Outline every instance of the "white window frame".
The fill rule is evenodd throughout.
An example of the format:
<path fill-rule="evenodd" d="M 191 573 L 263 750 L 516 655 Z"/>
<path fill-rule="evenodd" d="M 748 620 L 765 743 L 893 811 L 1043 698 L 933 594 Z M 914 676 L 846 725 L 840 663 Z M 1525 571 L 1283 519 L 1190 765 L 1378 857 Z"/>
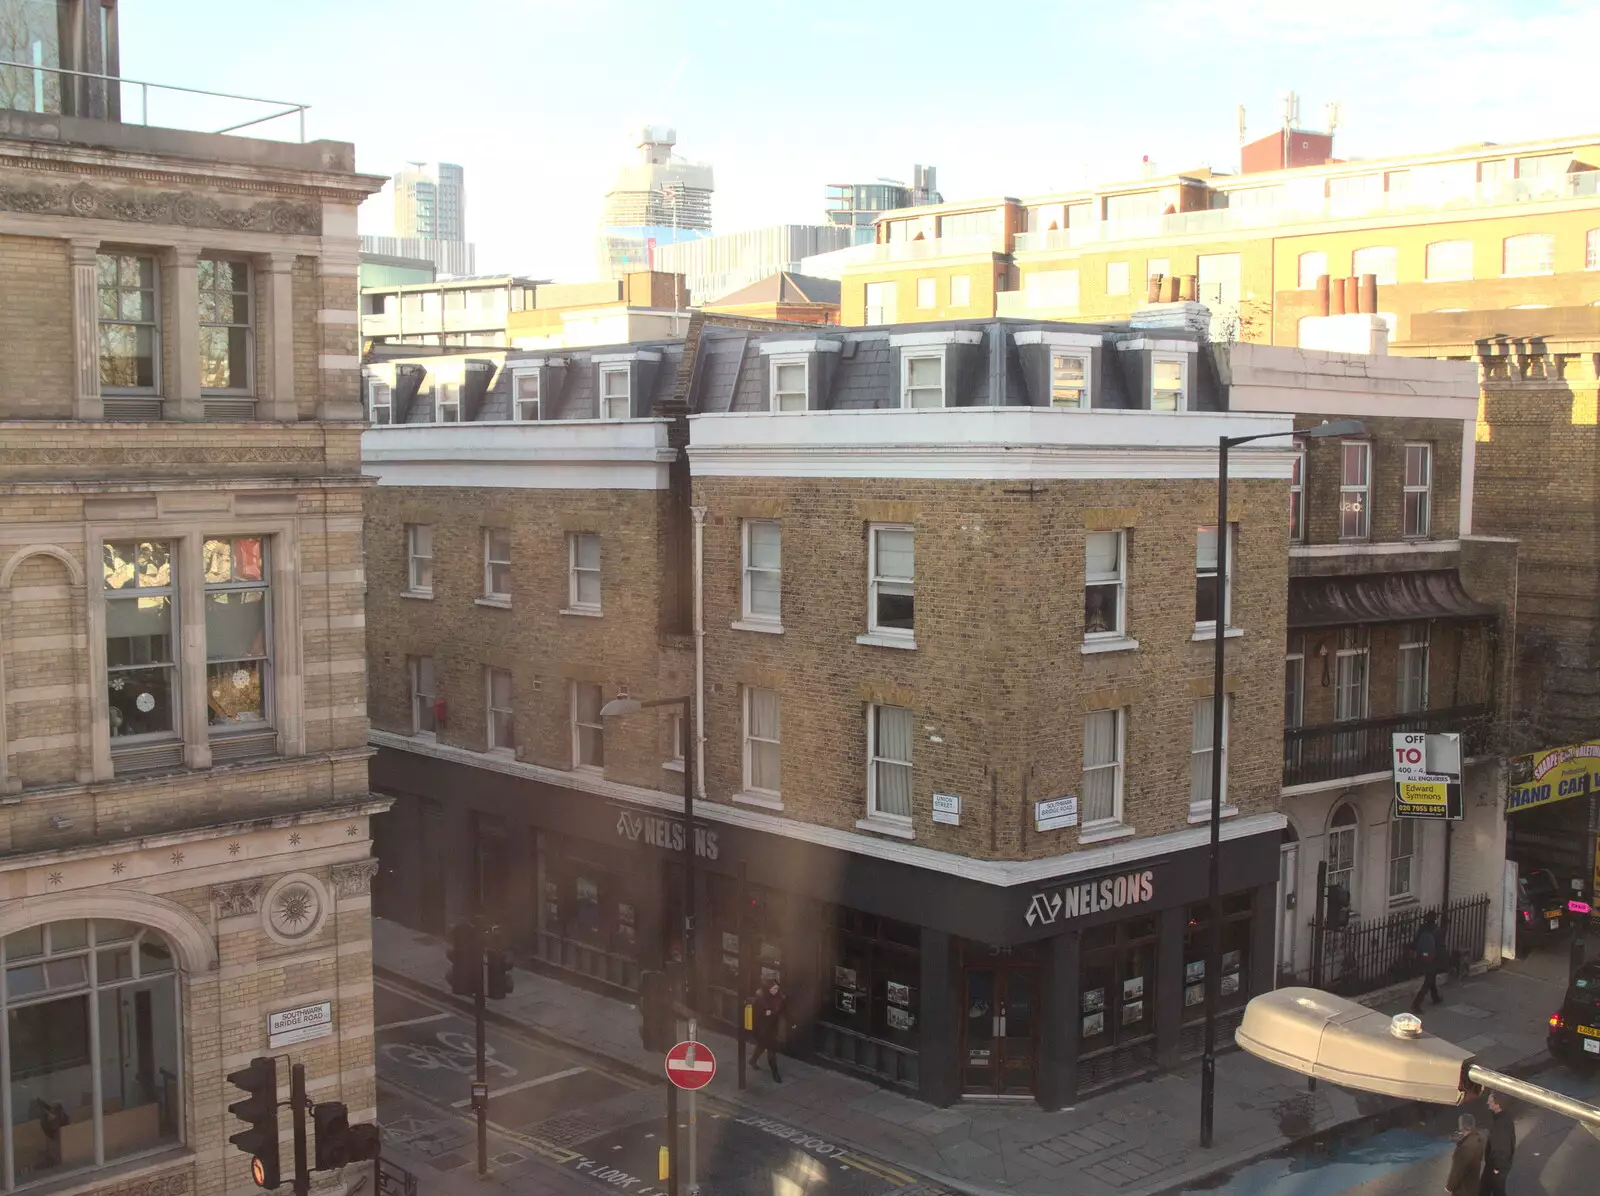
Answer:
<path fill-rule="evenodd" d="M 271 729 L 275 722 L 275 602 L 273 570 L 274 542 L 271 536 L 218 533 L 201 537 L 203 560 L 206 542 L 214 540 L 227 542 L 232 561 L 234 544 L 241 540 L 251 539 L 260 540 L 260 580 L 209 581 L 202 575 L 202 602 L 209 606 L 207 600 L 212 595 L 238 595 L 259 593 L 262 607 L 262 644 L 259 651 L 214 657 L 208 636 L 206 651 L 207 689 L 214 683 L 210 671 L 217 666 L 255 662 L 260 693 L 261 715 L 259 719 L 215 722 L 207 715 L 209 735 L 214 738 L 235 733 L 253 734 Z"/>
<path fill-rule="evenodd" d="M 1296 439 L 1293 443 L 1294 461 L 1289 487 L 1290 497 L 1290 520 L 1289 538 L 1292 543 L 1304 543 L 1306 536 L 1306 525 L 1305 484 L 1308 459 L 1306 442 Z"/>
<path fill-rule="evenodd" d="M 882 703 L 871 703 L 868 707 L 867 732 L 867 776 L 868 782 L 867 821 L 911 828 L 914 815 L 882 811 L 878 805 L 878 772 L 880 764 L 889 767 L 903 767 L 908 770 L 909 778 L 908 791 L 914 811 L 914 759 L 901 760 L 891 757 L 880 757 L 877 753 L 877 739 L 878 721 L 881 711 L 887 709 L 904 710 L 912 725 L 914 738 L 914 715 L 908 708 Z"/>
<path fill-rule="evenodd" d="M 512 555 L 511 532 L 509 528 L 484 527 L 483 532 L 483 599 L 509 604 L 511 600 L 511 559 Z M 505 570 L 505 589 L 497 589 L 494 584 L 495 566 L 503 566 Z M 494 540 L 497 534 L 504 537 L 504 558 L 494 556 Z"/>
<path fill-rule="evenodd" d="M 438 677 L 434 659 L 431 655 L 407 656 L 408 684 L 410 694 L 412 735 L 429 739 L 437 739 L 435 707 L 438 695 Z M 432 685 L 432 691 L 423 689 L 423 661 Z"/>
<path fill-rule="evenodd" d="M 1124 799 L 1126 711 L 1120 707 L 1086 712 L 1084 719 L 1083 742 L 1083 805 L 1080 832 L 1090 832 L 1120 826 L 1124 823 Z M 1099 716 L 1110 716 L 1113 720 L 1113 742 L 1114 758 L 1108 762 L 1092 765 L 1088 762 L 1089 722 Z M 1110 770 L 1112 777 L 1112 813 L 1103 817 L 1090 819 L 1087 807 L 1090 772 L 1102 772 Z"/>
<path fill-rule="evenodd" d="M 963 308 L 971 306 L 971 274 L 952 274 L 949 279 L 949 305 L 953 308 Z"/>
<path fill-rule="evenodd" d="M 806 354 L 792 355 L 775 355 L 770 358 L 769 377 L 770 410 L 775 413 L 807 411 L 809 407 L 809 360 Z M 789 389 L 780 389 L 780 381 L 783 369 L 798 367 L 801 373 L 799 390 Z M 794 405 L 793 400 L 798 397 L 798 406 Z"/>
<path fill-rule="evenodd" d="M 1403 448 L 1402 497 L 1402 537 L 1406 539 L 1425 539 L 1431 534 L 1433 445 L 1422 442 L 1407 442 Z M 1422 481 L 1418 483 L 1409 482 L 1411 472 L 1410 467 L 1414 455 L 1422 462 Z M 1420 527 L 1413 528 L 1411 524 L 1412 496 L 1420 496 L 1418 504 L 1421 512 Z"/>
<path fill-rule="evenodd" d="M 571 760 L 573 769 L 590 772 L 603 773 L 605 765 L 604 719 L 598 712 L 605 704 L 604 690 L 599 684 L 573 680 L 569 685 L 569 715 L 571 742 Z M 591 686 L 598 691 L 598 701 L 594 723 L 580 721 L 579 697 L 581 689 L 586 686 Z M 590 763 L 583 760 L 581 731 L 586 729 L 596 732 L 599 745 L 599 763 Z"/>
<path fill-rule="evenodd" d="M 392 388 L 390 384 L 376 377 L 369 377 L 367 381 L 368 415 L 370 423 L 376 426 L 390 425 L 393 421 Z"/>
<path fill-rule="evenodd" d="M 1146 286 L 1150 277 L 1159 276 L 1164 279 L 1171 277 L 1171 258 L 1163 257 L 1161 258 L 1150 258 L 1146 259 L 1145 276 Z"/>
<path fill-rule="evenodd" d="M 1549 233 L 1534 233 L 1513 234 L 1502 240 L 1502 277 L 1523 277 L 1542 276 L 1554 274 L 1554 235 Z M 1520 268 L 1531 263 L 1519 260 L 1517 269 L 1511 269 L 1514 242 L 1519 259 L 1536 258 L 1531 264 L 1540 268 Z M 1542 251 L 1535 254 L 1523 253 L 1523 249 L 1539 246 Z"/>
<path fill-rule="evenodd" d="M 405 593 L 420 597 L 433 597 L 433 524 L 406 524 L 407 586 Z M 420 543 L 424 538 L 427 544 Z"/>
<path fill-rule="evenodd" d="M 782 710 L 781 696 L 774 690 L 759 687 L 741 686 L 742 724 L 742 792 L 769 798 L 779 798 L 781 794 L 781 720 Z M 771 694 L 777 706 L 779 724 L 777 737 L 769 739 L 756 736 L 752 730 L 751 706 L 754 694 Z M 777 751 L 780 776 L 779 787 L 775 789 L 757 786 L 754 782 L 753 756 L 757 745 L 770 744 Z"/>
<path fill-rule="evenodd" d="M 1334 674 L 1334 722 L 1359 722 L 1369 718 L 1371 669 L 1369 629 L 1364 626 L 1340 628 L 1335 651 Z"/>
<path fill-rule="evenodd" d="M 1211 806 L 1210 799 L 1196 795 L 1198 775 L 1195 770 L 1195 756 L 1206 756 L 1206 784 L 1209 788 L 1211 747 L 1196 747 L 1195 738 L 1201 724 L 1191 722 L 1191 786 L 1189 822 L 1209 821 Z M 1228 804 L 1232 701 L 1232 695 L 1223 694 L 1223 712 L 1220 805 L 1223 817 L 1238 812 Z M 1208 733 L 1212 724 L 1214 696 L 1195 700 L 1191 713 L 1191 719 L 1201 706 L 1205 706 Z"/>
<path fill-rule="evenodd" d="M 1420 841 L 1415 819 L 1391 817 L 1388 847 L 1388 898 L 1393 904 L 1415 900 L 1415 888 Z M 1398 869 L 1403 865 L 1403 884 L 1397 885 Z"/>
<path fill-rule="evenodd" d="M 1131 265 L 1129 261 L 1108 261 L 1106 265 L 1105 292 L 1107 296 L 1124 296 L 1130 294 L 1131 280 Z M 1120 267 L 1120 280 L 1115 276 Z"/>
<path fill-rule="evenodd" d="M 1343 541 L 1365 541 L 1371 537 L 1372 444 L 1368 441 L 1341 441 L 1340 482 L 1340 519 L 1339 538 Z M 1354 483 L 1346 481 L 1346 458 L 1352 449 L 1359 450 L 1362 467 L 1362 481 Z M 1359 496 L 1359 505 L 1353 509 L 1349 506 L 1355 500 L 1349 496 Z M 1351 523 L 1354 516 L 1358 516 L 1357 522 Z"/>
<path fill-rule="evenodd" d="M 1585 237 L 1585 270 L 1600 270 L 1600 228 L 1587 230 Z"/>
<path fill-rule="evenodd" d="M 167 669 L 166 683 L 171 704 L 171 729 L 138 734 L 112 735 L 109 710 L 105 728 L 113 748 L 184 739 L 186 700 L 183 591 L 184 575 L 181 568 L 182 537 L 176 535 L 138 536 L 109 536 L 102 537 L 100 552 L 103 559 L 107 544 L 132 543 L 137 561 L 138 543 L 148 542 L 166 545 L 168 555 L 168 579 L 165 585 L 138 586 L 136 577 L 133 585 L 117 590 L 109 588 L 101 568 L 103 640 L 108 640 L 112 606 L 120 602 L 137 604 L 145 599 L 165 598 L 168 603 L 168 633 L 170 660 L 143 662 L 133 665 L 112 665 L 107 658 L 104 683 L 108 689 L 124 690 L 124 676 L 156 668 Z"/>
<path fill-rule="evenodd" d="M 915 529 L 913 525 L 888 523 L 868 523 L 868 584 L 867 637 L 859 637 L 858 642 L 865 638 L 870 642 L 887 643 L 894 646 L 915 646 Z M 912 578 L 887 577 L 880 575 L 878 569 L 878 537 L 880 532 L 904 532 L 912 536 L 913 550 Z M 878 622 L 878 604 L 880 585 L 910 586 L 913 608 L 913 627 L 909 629 L 880 626 Z"/>
<path fill-rule="evenodd" d="M 1228 527 L 1227 564 L 1226 584 L 1222 588 L 1222 621 L 1225 635 L 1235 634 L 1231 619 L 1231 609 L 1237 575 L 1237 565 L 1238 523 L 1230 522 Z M 1201 568 L 1199 558 L 1199 537 L 1203 531 L 1213 529 L 1215 525 L 1199 525 L 1196 529 L 1195 556 L 1195 573 L 1196 579 L 1206 576 L 1217 577 L 1218 571 L 1215 564 L 1209 569 Z M 1211 638 L 1216 632 L 1216 620 L 1194 620 L 1194 636 L 1198 639 Z"/>
<path fill-rule="evenodd" d="M 1299 290 L 1313 290 L 1317 288 L 1317 277 L 1329 274 L 1326 251 L 1308 251 L 1300 254 L 1297 259 L 1297 282 Z M 1308 267 L 1312 268 L 1308 283 Z"/>
<path fill-rule="evenodd" d="M 1190 377 L 1189 354 L 1178 352 L 1152 351 L 1150 355 L 1149 388 L 1148 397 L 1149 409 L 1153 411 L 1167 411 L 1182 412 L 1187 411 L 1188 385 Z M 1176 364 L 1179 368 L 1179 386 L 1173 407 L 1157 407 L 1156 368 L 1157 364 Z"/>
<path fill-rule="evenodd" d="M 1050 357 L 1050 405 L 1052 409 L 1086 411 L 1092 408 L 1092 354 L 1087 352 L 1076 352 L 1051 348 Z M 1057 396 L 1058 380 L 1057 374 L 1059 362 L 1075 361 L 1081 365 L 1082 383 L 1078 400 L 1075 404 L 1059 401 Z"/>
<path fill-rule="evenodd" d="M 487 751 L 515 756 L 516 748 L 515 705 L 515 688 L 513 675 L 510 669 L 503 669 L 486 666 L 484 670 L 486 718 L 485 722 Z M 497 706 L 495 698 L 495 682 L 497 678 L 504 678 L 507 692 L 505 706 Z M 496 732 L 496 715 L 503 716 L 507 725 L 509 742 L 501 743 Z"/>
<path fill-rule="evenodd" d="M 748 630 L 748 625 L 757 624 L 761 630 L 782 630 L 782 529 L 780 519 L 747 519 L 741 522 L 741 623 Z M 755 531 L 771 526 L 777 533 L 779 559 L 777 569 L 760 568 L 752 564 L 751 544 Z M 779 607 L 775 612 L 757 612 L 752 606 L 752 574 L 774 573 L 777 580 Z"/>
<path fill-rule="evenodd" d="M 937 308 L 937 301 L 938 281 L 936 277 L 927 276 L 917 278 L 915 285 L 916 307 L 923 310 Z"/>
<path fill-rule="evenodd" d="M 631 367 L 625 365 L 604 365 L 600 367 L 598 392 L 596 398 L 597 418 L 601 420 L 617 420 L 629 418 L 631 414 Z M 621 377 L 624 383 L 621 395 L 608 393 L 608 379 Z M 614 404 L 620 401 L 623 405 L 623 413 L 619 415 L 614 414 Z"/>
<path fill-rule="evenodd" d="M 161 396 L 163 389 L 163 310 L 162 272 L 160 260 L 152 253 L 103 247 L 97 256 L 96 312 L 104 301 L 103 292 L 107 289 L 98 279 L 99 261 L 110 258 L 114 261 L 119 272 L 122 259 L 147 260 L 151 266 L 151 320 L 124 319 L 120 314 L 120 297 L 126 291 L 144 291 L 143 287 L 127 287 L 116 281 L 109 289 L 116 298 L 119 313 L 115 318 L 97 315 L 96 336 L 97 362 L 100 352 L 101 332 L 107 325 L 150 329 L 152 341 L 152 386 L 116 386 L 100 382 L 100 392 L 107 395 Z"/>
<path fill-rule="evenodd" d="M 946 405 L 945 378 L 945 357 L 943 346 L 934 348 L 904 349 L 901 353 L 901 368 L 900 405 L 906 409 L 943 409 Z M 915 406 L 912 401 L 912 388 L 910 382 L 911 366 L 914 361 L 931 361 L 937 364 L 939 377 L 938 390 L 938 403 L 932 406 Z M 933 390 L 931 386 L 916 387 L 919 392 Z"/>
<path fill-rule="evenodd" d="M 684 752 L 684 722 L 681 710 L 674 708 L 668 712 L 669 755 L 663 763 L 663 768 L 682 773 L 685 767 Z"/>
<path fill-rule="evenodd" d="M 511 418 L 518 422 L 537 422 L 542 416 L 542 371 L 538 368 L 513 370 L 511 390 Z M 531 383 L 532 397 L 524 393 L 524 383 Z M 532 409 L 529 415 L 530 404 Z"/>
<path fill-rule="evenodd" d="M 569 532 L 567 536 L 569 565 L 569 603 L 564 613 L 573 613 L 595 615 L 601 614 L 603 605 L 603 559 L 595 567 L 580 565 L 580 548 L 583 541 L 590 539 L 594 541 L 597 553 L 601 550 L 599 533 L 587 532 Z M 594 574 L 597 589 L 601 591 L 600 599 L 592 603 L 580 600 L 580 584 L 581 574 Z"/>
<path fill-rule="evenodd" d="M 864 324 L 868 326 L 881 325 L 894 323 L 897 318 L 897 281 L 866 282 L 863 289 L 864 311 Z"/>
<path fill-rule="evenodd" d="M 1339 878 L 1344 878 L 1343 886 L 1350 900 L 1349 905 L 1351 917 L 1355 918 L 1356 878 L 1360 860 L 1359 811 L 1347 801 L 1336 807 L 1330 819 L 1327 835 L 1326 861 L 1328 865 L 1327 884 L 1329 889 L 1339 886 Z M 1343 824 L 1336 824 L 1332 821 L 1346 807 L 1355 815 L 1355 821 Z M 1339 843 L 1347 837 L 1349 846 L 1348 853 L 1336 850 Z M 1348 867 L 1338 868 L 1334 866 L 1342 857 L 1348 859 Z"/>
<path fill-rule="evenodd" d="M 199 320 L 199 330 L 240 328 L 244 330 L 243 362 L 245 381 L 244 387 L 202 387 L 202 395 L 238 397 L 254 396 L 255 378 L 255 354 L 254 323 L 256 304 L 254 285 L 256 277 L 253 265 L 247 258 L 216 254 L 202 254 L 197 261 L 197 275 L 199 261 L 242 268 L 244 272 L 244 290 L 199 287 L 202 303 L 208 292 L 214 299 L 221 295 L 243 295 L 246 309 L 246 318 L 242 320 L 205 319 L 203 313 Z M 197 343 L 196 352 L 201 352 L 201 346 Z"/>
<path fill-rule="evenodd" d="M 1396 678 L 1397 683 L 1396 712 L 1400 714 L 1424 713 L 1429 706 L 1431 625 L 1425 621 L 1401 625 L 1397 653 Z M 1418 690 L 1415 694 L 1407 693 L 1412 686 Z"/>
<path fill-rule="evenodd" d="M 1464 239 L 1451 239 L 1430 243 L 1425 246 L 1424 282 L 1469 281 L 1473 279 L 1475 267 L 1473 241 Z M 1435 250 L 1444 251 L 1447 246 L 1453 254 L 1460 246 L 1465 246 L 1465 270 L 1463 273 L 1460 266 L 1453 258 L 1449 263 L 1440 263 L 1436 269 Z"/>
<path fill-rule="evenodd" d="M 1305 674 L 1306 658 L 1303 633 L 1291 633 L 1285 652 L 1285 695 L 1284 724 L 1286 728 L 1296 728 L 1304 726 L 1305 710 Z"/>
<path fill-rule="evenodd" d="M 1360 247 L 1352 252 L 1351 265 L 1352 275 L 1358 278 L 1367 273 L 1375 274 L 1377 285 L 1390 286 L 1398 284 L 1398 250 L 1397 246 L 1381 245 Z M 1384 255 L 1384 270 L 1364 268 L 1362 255 L 1370 255 L 1379 254 Z"/>
<path fill-rule="evenodd" d="M 1127 635 L 1126 600 L 1127 588 L 1127 550 L 1128 538 L 1126 528 L 1087 532 L 1085 538 L 1085 610 L 1084 639 L 1086 643 L 1125 639 Z M 1096 588 L 1114 587 L 1115 595 L 1113 628 L 1103 631 L 1088 630 L 1088 592 L 1091 587 Z M 1116 568 L 1112 574 L 1089 574 L 1087 557 L 1089 539 L 1097 535 L 1114 535 L 1116 544 Z"/>
<path fill-rule="evenodd" d="M 460 382 L 436 381 L 433 389 L 434 411 L 434 424 L 451 424 L 461 422 L 461 386 Z"/>

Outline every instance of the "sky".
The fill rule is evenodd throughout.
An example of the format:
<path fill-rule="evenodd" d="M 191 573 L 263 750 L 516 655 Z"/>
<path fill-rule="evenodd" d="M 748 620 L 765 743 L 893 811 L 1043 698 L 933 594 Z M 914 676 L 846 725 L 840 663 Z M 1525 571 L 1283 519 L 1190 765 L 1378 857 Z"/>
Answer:
<path fill-rule="evenodd" d="M 946 200 L 1029 194 L 1139 177 L 1147 156 L 1157 171 L 1237 168 L 1239 105 L 1251 140 L 1278 127 L 1284 91 L 1298 92 L 1302 127 L 1323 128 L 1326 103 L 1340 102 L 1335 154 L 1351 158 L 1600 132 L 1600 107 L 1581 57 L 1600 43 L 1600 5 L 1591 0 L 1230 0 L 1128 0 L 1109 2 L 791 0 L 277 0 L 264 5 L 208 0 L 125 0 L 120 9 L 123 77 L 310 104 L 307 136 L 354 142 L 361 171 L 388 176 L 409 160 L 450 160 L 465 167 L 467 237 L 478 244 L 478 271 L 578 281 L 595 277 L 596 221 L 616 167 L 634 159 L 642 125 L 675 125 L 680 155 L 715 167 L 714 231 L 727 233 L 781 222 L 820 223 L 826 183 L 909 178 L 913 163 L 934 164 Z M 392 205 L 387 189 L 362 207 L 362 232 L 389 233 Z"/>

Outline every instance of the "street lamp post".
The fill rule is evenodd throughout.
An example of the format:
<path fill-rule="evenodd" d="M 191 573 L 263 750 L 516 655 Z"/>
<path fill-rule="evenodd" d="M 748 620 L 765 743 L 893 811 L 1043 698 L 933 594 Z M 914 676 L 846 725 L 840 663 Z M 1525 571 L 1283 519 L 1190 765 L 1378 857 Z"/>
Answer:
<path fill-rule="evenodd" d="M 1220 994 L 1221 922 L 1220 899 L 1220 842 L 1225 714 L 1225 644 L 1229 595 L 1228 468 L 1230 449 L 1253 441 L 1282 436 L 1304 436 L 1310 438 L 1364 435 L 1365 427 L 1357 420 L 1337 420 L 1308 429 L 1219 438 L 1216 527 L 1217 549 L 1217 585 L 1214 634 L 1208 880 L 1208 933 L 1205 986 L 1200 1142 L 1202 1148 L 1213 1144 L 1215 1079 L 1215 1023 Z"/>

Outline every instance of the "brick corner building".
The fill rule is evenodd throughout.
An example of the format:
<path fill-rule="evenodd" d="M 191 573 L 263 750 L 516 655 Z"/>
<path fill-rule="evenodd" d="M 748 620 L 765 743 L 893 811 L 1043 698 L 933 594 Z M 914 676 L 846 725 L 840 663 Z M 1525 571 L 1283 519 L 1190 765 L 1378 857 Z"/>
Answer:
<path fill-rule="evenodd" d="M 10 109 L 0 113 L 0 664 L 0 948 L 3 952 L 3 1190 L 67 1184 L 73 1191 L 213 1194 L 250 1187 L 250 1158 L 228 1145 L 228 1073 L 269 1052 L 305 1064 L 316 1098 L 345 1101 L 355 1121 L 374 1117 L 368 819 L 387 805 L 368 793 L 365 708 L 356 207 L 382 180 L 356 173 L 350 144 L 282 141 L 125 124 L 119 111 L 114 5 L 24 5 L 40 69 L 0 68 Z M 270 1018 L 293 1011 L 326 1031 L 287 1044 L 272 1040 Z"/>

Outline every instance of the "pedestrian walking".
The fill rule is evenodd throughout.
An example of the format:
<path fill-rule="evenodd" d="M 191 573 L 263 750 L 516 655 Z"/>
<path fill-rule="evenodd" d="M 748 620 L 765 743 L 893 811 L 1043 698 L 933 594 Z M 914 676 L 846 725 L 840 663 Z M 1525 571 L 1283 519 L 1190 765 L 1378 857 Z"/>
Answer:
<path fill-rule="evenodd" d="M 1423 971 L 1423 981 L 1411 1005 L 1411 1012 L 1421 1013 L 1424 996 L 1431 994 L 1434 1004 L 1442 1004 L 1442 999 L 1437 988 L 1436 973 L 1439 950 L 1439 938 L 1437 928 L 1437 915 L 1430 910 L 1424 916 L 1413 943 L 1413 951 Z"/>
<path fill-rule="evenodd" d="M 1504 1097 L 1492 1091 L 1487 1098 L 1492 1115 L 1484 1157 L 1484 1168 L 1478 1191 L 1479 1196 L 1507 1196 L 1507 1178 L 1514 1157 L 1516 1138 L 1513 1120 Z"/>
<path fill-rule="evenodd" d="M 787 1013 L 785 997 L 776 976 L 757 992 L 753 1002 L 754 1013 L 753 1028 L 757 1048 L 750 1061 L 752 1067 L 759 1068 L 762 1055 L 766 1054 L 772 1078 L 777 1082 L 781 1082 L 778 1066 L 781 1024 Z"/>
<path fill-rule="evenodd" d="M 1456 1143 L 1446 1184 L 1446 1191 L 1454 1196 L 1474 1196 L 1480 1184 L 1485 1146 L 1482 1133 L 1476 1129 L 1476 1121 L 1472 1114 L 1464 1113 L 1459 1116 Z"/>

